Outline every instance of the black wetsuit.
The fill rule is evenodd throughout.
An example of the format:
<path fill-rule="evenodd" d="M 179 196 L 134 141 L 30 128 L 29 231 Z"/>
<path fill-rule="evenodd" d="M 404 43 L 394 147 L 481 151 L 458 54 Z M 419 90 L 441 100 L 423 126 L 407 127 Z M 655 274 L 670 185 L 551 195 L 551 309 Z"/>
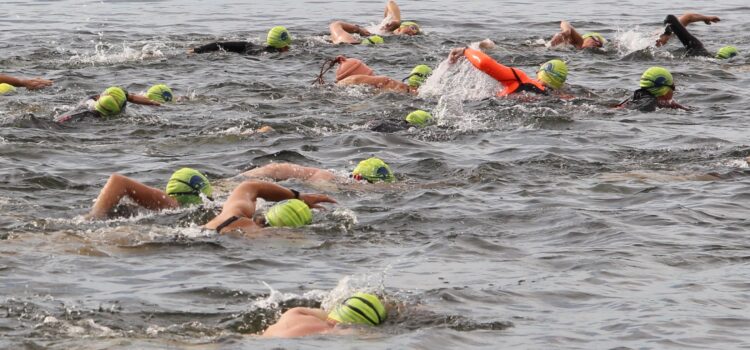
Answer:
<path fill-rule="evenodd" d="M 668 15 L 663 22 L 667 25 L 665 28 L 665 34 L 675 34 L 679 39 L 687 50 L 686 55 L 689 56 L 694 56 L 713 57 L 713 55 L 707 51 L 701 41 L 696 38 L 691 34 L 687 30 L 679 21 L 678 18 L 673 15 Z"/>
<path fill-rule="evenodd" d="M 651 112 L 655 111 L 658 105 L 658 101 L 657 97 L 653 95 L 644 88 L 642 88 L 635 91 L 632 98 L 630 98 L 623 102 L 618 105 L 629 109 L 638 110 L 642 112 Z"/>
<path fill-rule="evenodd" d="M 239 53 L 249 55 L 258 55 L 264 52 L 271 53 L 281 52 L 283 50 L 268 46 L 262 47 L 250 42 L 238 41 L 233 41 L 229 42 L 216 42 L 204 45 L 194 48 L 194 53 L 204 53 L 218 51 L 222 50 L 223 51 Z"/>
<path fill-rule="evenodd" d="M 371 130 L 376 132 L 391 133 L 408 129 L 413 126 L 405 120 L 387 120 L 376 120 L 369 122 L 367 126 Z"/>
<path fill-rule="evenodd" d="M 76 108 L 69 112 L 59 116 L 55 120 L 55 122 L 60 123 L 74 122 L 78 122 L 88 118 L 103 118 L 98 111 L 89 109 L 89 105 L 88 101 L 92 100 L 96 101 L 99 97 L 99 95 L 94 95 L 89 97 L 85 100 L 80 103 Z M 125 100 L 120 110 L 120 113 L 124 113 L 127 106 L 127 100 Z M 127 97 L 127 90 L 125 93 Z"/>

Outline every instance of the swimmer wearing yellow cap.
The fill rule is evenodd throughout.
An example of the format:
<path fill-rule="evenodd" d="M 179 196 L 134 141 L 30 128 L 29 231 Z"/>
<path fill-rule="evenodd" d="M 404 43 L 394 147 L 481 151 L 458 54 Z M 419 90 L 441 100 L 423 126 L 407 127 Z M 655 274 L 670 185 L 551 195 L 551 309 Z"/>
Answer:
<path fill-rule="evenodd" d="M 319 168 L 309 167 L 288 163 L 271 163 L 245 172 L 241 175 L 248 178 L 255 178 L 270 179 L 276 181 L 283 181 L 291 179 L 295 179 L 311 183 L 342 182 L 350 181 L 349 179 L 341 178 L 336 175 L 331 171 Z M 360 161 L 350 175 L 350 179 L 373 184 L 376 183 L 392 183 L 397 180 L 389 165 L 379 158 L 372 157 L 367 159 Z"/>
<path fill-rule="evenodd" d="M 406 35 L 410 36 L 422 34 L 422 31 L 419 25 L 413 21 L 402 21 L 400 9 L 397 3 L 393 0 L 388 0 L 384 13 L 384 19 L 388 21 L 380 29 L 386 32 L 389 32 L 395 35 Z"/>
<path fill-rule="evenodd" d="M 91 96 L 82 102 L 73 110 L 55 118 L 56 123 L 65 123 L 79 121 L 88 118 L 92 118 L 107 119 L 118 115 L 124 112 L 128 102 L 141 105 L 160 106 L 161 103 L 146 96 L 131 94 L 122 88 L 117 86 L 106 88 L 101 94 Z"/>
<path fill-rule="evenodd" d="M 221 234 L 231 232 L 251 233 L 265 227 L 299 227 L 308 224 L 312 221 L 312 213 L 310 208 L 322 208 L 321 203 L 337 203 L 334 199 L 322 194 L 310 194 L 302 193 L 268 182 L 251 180 L 243 182 L 235 188 L 224 203 L 221 213 L 203 227 Z M 257 198 L 280 203 L 271 207 L 264 216 L 255 216 Z"/>
<path fill-rule="evenodd" d="M 197 53 L 205 53 L 219 51 L 231 52 L 249 55 L 258 55 L 264 53 L 277 53 L 289 51 L 292 41 L 292 37 L 288 30 L 282 26 L 275 26 L 267 32 L 266 45 L 264 46 L 257 45 L 251 42 L 241 41 L 232 41 L 214 42 L 197 47 L 188 49 L 188 54 Z"/>
<path fill-rule="evenodd" d="M 720 48 L 714 55 L 706 49 L 701 41 L 691 34 L 686 28 L 690 23 L 699 22 L 703 22 L 709 25 L 720 21 L 719 17 L 715 16 L 709 16 L 693 13 L 686 13 L 678 18 L 673 15 L 669 15 L 664 19 L 665 30 L 656 41 L 656 47 L 665 45 L 669 40 L 673 34 L 676 35 L 686 49 L 685 55 L 689 56 L 712 57 L 718 59 L 729 59 L 739 54 L 735 46 L 725 46 Z"/>
<path fill-rule="evenodd" d="M 51 86 L 53 83 L 53 81 L 45 79 L 40 78 L 36 78 L 26 79 L 13 77 L 8 75 L 0 74 L 0 84 L 7 84 L 14 87 L 22 87 L 28 90 L 33 90 L 45 88 Z"/>
<path fill-rule="evenodd" d="M 614 107 L 621 108 L 635 109 L 644 112 L 650 112 L 654 111 L 658 108 L 667 108 L 689 110 L 689 108 L 677 103 L 673 98 L 673 94 L 676 88 L 672 75 L 668 70 L 662 67 L 649 67 L 642 75 L 639 82 L 640 88 L 634 92 L 633 96 Z"/>
<path fill-rule="evenodd" d="M 388 312 L 380 297 L 373 294 L 362 292 L 356 292 L 328 312 L 320 308 L 295 307 L 284 312 L 276 323 L 268 327 L 263 333 L 262 337 L 288 338 L 302 337 L 312 335 L 337 333 L 337 324 L 350 325 L 377 326 L 386 321 Z"/>
<path fill-rule="evenodd" d="M 560 31 L 554 35 L 550 42 L 550 46 L 557 46 L 567 44 L 571 45 L 578 49 L 595 48 L 601 48 L 607 43 L 606 39 L 601 35 L 599 33 L 593 32 L 586 33 L 582 35 L 578 33 L 574 27 L 567 21 L 560 21 Z"/>

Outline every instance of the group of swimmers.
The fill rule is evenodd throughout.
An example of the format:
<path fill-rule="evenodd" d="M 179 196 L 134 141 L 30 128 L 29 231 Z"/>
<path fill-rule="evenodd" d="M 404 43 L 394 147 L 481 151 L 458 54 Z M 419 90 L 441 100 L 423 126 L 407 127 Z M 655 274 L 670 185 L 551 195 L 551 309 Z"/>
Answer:
<path fill-rule="evenodd" d="M 337 201 L 325 194 L 303 193 L 265 180 L 282 181 L 292 179 L 310 183 L 332 182 L 391 183 L 397 180 L 390 166 L 380 159 L 373 157 L 360 161 L 347 180 L 327 170 L 286 163 L 273 163 L 244 172 L 241 176 L 247 178 L 231 191 L 218 215 L 204 224 L 202 228 L 221 234 L 236 232 L 247 234 L 269 227 L 299 227 L 312 223 L 312 209 Z M 164 190 L 152 187 L 118 174 L 113 174 L 102 189 L 94 205 L 86 217 L 93 220 L 109 218 L 113 210 L 124 197 L 149 210 L 171 209 L 213 201 L 213 189 L 208 178 L 196 169 L 182 168 L 173 173 Z M 380 298 L 372 294 L 356 292 L 329 312 L 320 309 L 294 308 L 284 313 L 278 321 L 264 332 L 265 336 L 294 337 L 331 332 L 338 323 L 377 325 L 385 320 L 387 312 Z M 534 79 L 520 70 L 497 62 L 482 51 L 495 47 L 493 42 L 485 40 L 475 47 L 452 48 L 448 57 L 450 64 L 465 58 L 474 67 L 497 80 L 502 86 L 499 98 L 524 93 L 565 96 L 561 92 L 568 75 L 567 63 L 557 58 L 541 64 Z M 108 118 L 124 112 L 128 102 L 155 106 L 177 100 L 169 86 L 157 83 L 142 95 L 129 93 L 123 88 L 114 86 L 88 98 L 74 110 L 58 117 L 56 121 L 62 123 L 90 118 Z M 336 82 L 340 85 L 366 85 L 382 90 L 415 94 L 433 71 L 428 65 L 417 65 L 403 81 L 377 75 L 361 60 L 339 56 L 324 64 L 316 81 L 323 83 L 323 75 L 337 65 Z M 658 107 L 688 109 L 672 99 L 676 87 L 671 73 L 663 67 L 649 67 L 641 76 L 639 90 L 618 106 L 650 111 Z M 717 23 L 720 18 L 691 13 L 678 17 L 670 15 L 664 20 L 665 30 L 654 45 L 664 46 L 672 35 L 676 35 L 685 47 L 688 56 L 711 56 L 724 60 L 738 54 L 736 48 L 726 45 L 713 56 L 685 27 L 694 22 Z M 190 55 L 222 50 L 246 54 L 281 53 L 289 51 L 292 37 L 286 28 L 277 25 L 268 32 L 266 45 L 237 41 L 215 42 L 189 49 Z M 337 44 L 382 45 L 385 40 L 360 26 L 336 20 L 329 25 L 331 43 Z M 568 21 L 561 21 L 560 32 L 553 36 L 550 45 L 570 45 L 578 49 L 595 49 L 603 47 L 608 41 L 601 35 L 593 32 L 580 35 Z M 423 34 L 419 25 L 412 21 L 402 21 L 400 9 L 394 0 L 387 0 L 381 34 L 414 36 Z M 24 79 L 0 74 L 0 94 L 11 92 L 18 86 L 32 90 L 51 86 L 53 81 L 39 78 Z M 418 110 L 407 114 L 399 124 L 378 126 L 384 130 L 425 126 L 433 120 L 429 112 Z M 275 203 L 261 215 L 255 211 L 258 198 Z"/>

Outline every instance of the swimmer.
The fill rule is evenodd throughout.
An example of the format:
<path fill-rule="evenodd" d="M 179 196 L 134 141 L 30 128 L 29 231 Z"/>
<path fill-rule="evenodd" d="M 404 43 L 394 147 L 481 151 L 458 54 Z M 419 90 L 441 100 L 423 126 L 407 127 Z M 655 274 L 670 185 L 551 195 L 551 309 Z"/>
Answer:
<path fill-rule="evenodd" d="M 566 21 L 560 21 L 560 27 L 561 31 L 553 36 L 550 42 L 551 47 L 566 44 L 573 45 L 576 49 L 597 48 L 602 48 L 607 41 L 603 36 L 595 32 L 590 32 L 580 35 L 570 23 Z"/>
<path fill-rule="evenodd" d="M 150 187 L 135 180 L 119 174 L 112 174 L 102 189 L 94 205 L 86 217 L 93 220 L 107 218 L 123 197 L 128 197 L 142 207 L 151 210 L 172 209 L 202 203 L 204 197 L 211 201 L 212 187 L 207 177 L 198 171 L 190 168 L 182 168 L 173 173 L 168 182 L 165 190 Z"/>
<path fill-rule="evenodd" d="M 329 25 L 330 35 L 330 39 L 333 44 L 354 44 L 371 45 L 384 44 L 384 39 L 378 35 L 373 35 L 367 30 L 357 25 L 340 21 L 334 21 Z M 365 39 L 360 40 L 354 37 L 352 34 L 358 34 Z"/>
<path fill-rule="evenodd" d="M 242 176 L 250 178 L 262 178 L 271 179 L 275 181 L 283 181 L 291 179 L 295 179 L 312 183 L 330 182 L 343 180 L 330 171 L 312 167 L 307 167 L 289 163 L 271 163 L 242 173 Z M 351 173 L 350 178 L 360 181 L 365 181 L 369 183 L 376 183 L 380 182 L 389 183 L 395 182 L 396 178 L 388 164 L 376 157 L 372 157 L 358 163 L 357 167 Z"/>
<path fill-rule="evenodd" d="M 636 90 L 631 98 L 627 99 L 616 106 L 618 108 L 626 108 L 638 110 L 642 112 L 651 112 L 655 111 L 657 107 L 662 108 L 667 108 L 689 110 L 689 108 L 681 105 L 673 100 L 673 94 L 676 88 L 671 74 L 667 69 L 660 67 L 651 67 L 644 72 L 640 79 L 640 89 Z"/>
<path fill-rule="evenodd" d="M 568 72 L 566 63 L 558 59 L 554 59 L 542 64 L 537 72 L 537 79 L 530 78 L 522 71 L 518 69 L 505 66 L 497 62 L 480 50 L 464 47 L 466 48 L 455 48 L 450 52 L 449 59 L 449 63 L 455 63 L 461 57 L 466 57 L 473 66 L 494 78 L 504 86 L 503 90 L 498 93 L 498 97 L 502 97 L 521 92 L 531 92 L 544 95 L 553 94 L 561 95 L 560 92 L 567 78 Z M 487 41 L 483 41 L 483 43 L 492 43 Z"/>
<path fill-rule="evenodd" d="M 382 31 L 391 33 L 395 35 L 408 35 L 410 36 L 422 34 L 421 29 L 417 23 L 413 21 L 403 21 L 402 23 L 400 9 L 397 3 L 393 0 L 389 0 L 386 5 L 384 13 L 384 19 L 389 20 L 381 28 Z"/>
<path fill-rule="evenodd" d="M 100 94 L 92 96 L 83 101 L 73 110 L 60 116 L 54 120 L 58 123 L 64 123 L 72 121 L 80 121 L 86 118 L 98 118 L 105 119 L 116 116 L 125 111 L 128 102 L 141 105 L 158 106 L 162 104 L 145 96 L 131 94 L 120 87 L 109 87 Z M 161 90 L 162 99 L 166 96 L 166 92 Z M 156 98 L 156 92 L 151 96 Z M 169 90 L 169 96 L 171 96 L 171 90 Z"/>
<path fill-rule="evenodd" d="M 398 120 L 379 120 L 368 123 L 368 128 L 373 131 L 379 132 L 390 133 L 408 129 L 413 127 L 418 128 L 423 128 L 433 123 L 434 119 L 432 115 L 428 112 L 423 110 L 416 110 L 408 114 L 407 114 L 405 118 Z"/>
<path fill-rule="evenodd" d="M 432 73 L 432 69 L 426 65 L 422 64 L 413 68 L 410 74 L 405 78 L 400 81 L 384 76 L 364 75 L 351 75 L 338 81 L 337 85 L 343 86 L 356 85 L 365 85 L 386 92 L 395 92 L 412 94 L 416 95 L 420 86 L 423 84 Z"/>
<path fill-rule="evenodd" d="M 291 36 L 285 27 L 281 26 L 275 26 L 267 33 L 266 46 L 260 46 L 251 42 L 239 41 L 215 42 L 197 47 L 188 49 L 188 54 L 199 53 L 197 54 L 219 51 L 234 52 L 249 55 L 258 55 L 262 53 L 276 53 L 288 51 L 292 40 Z"/>
<path fill-rule="evenodd" d="M 673 15 L 668 15 L 664 21 L 666 25 L 664 33 L 660 35 L 656 42 L 657 47 L 665 45 L 674 33 L 678 38 L 686 49 L 685 56 L 713 57 L 719 59 L 728 59 L 739 54 L 735 46 L 725 46 L 719 49 L 716 54 L 711 54 L 697 38 L 687 31 L 686 26 L 691 23 L 702 21 L 708 25 L 721 21 L 718 16 L 708 16 L 691 13 L 686 13 L 678 19 Z"/>
<path fill-rule="evenodd" d="M 2 74 L 0 74 L 0 83 L 1 89 L 6 92 L 0 93 L 0 94 L 15 91 L 15 87 L 23 87 L 29 90 L 33 90 L 42 89 L 51 86 L 54 81 L 40 78 L 34 78 L 28 79 L 18 78 Z"/>
<path fill-rule="evenodd" d="M 382 324 L 387 319 L 387 310 L 381 301 L 376 295 L 358 292 L 345 300 L 328 313 L 319 308 L 295 307 L 284 312 L 276 323 L 268 327 L 261 336 L 265 337 L 286 338 L 302 337 L 319 334 L 341 333 L 341 330 L 337 329 L 336 325 L 341 324 L 375 326 Z"/>
<path fill-rule="evenodd" d="M 206 224 L 204 228 L 215 231 L 220 234 L 239 231 L 243 233 L 251 233 L 265 227 L 299 227 L 312 223 L 312 213 L 310 208 L 324 208 L 318 203 L 337 203 L 334 199 L 322 194 L 306 194 L 268 182 L 248 180 L 242 183 L 234 189 L 224 204 L 221 213 Z M 258 198 L 270 201 L 281 201 L 269 209 L 264 216 L 255 216 L 256 210 L 256 202 Z"/>

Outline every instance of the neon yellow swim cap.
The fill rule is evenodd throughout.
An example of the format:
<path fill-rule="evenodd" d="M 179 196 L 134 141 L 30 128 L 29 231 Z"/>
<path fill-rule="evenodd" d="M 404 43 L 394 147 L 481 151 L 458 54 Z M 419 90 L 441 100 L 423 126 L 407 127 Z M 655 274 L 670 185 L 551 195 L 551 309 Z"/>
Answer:
<path fill-rule="evenodd" d="M 312 212 L 306 203 L 298 199 L 290 199 L 288 200 L 282 201 L 272 206 L 265 215 L 265 218 L 268 225 L 274 227 L 299 227 L 310 224 L 312 221 Z"/>
<path fill-rule="evenodd" d="M 127 101 L 127 92 L 123 89 L 119 87 L 109 87 L 101 94 L 99 95 L 108 95 L 114 97 L 117 102 L 120 106 L 121 110 L 122 109 Z"/>
<path fill-rule="evenodd" d="M 399 28 L 412 27 L 416 28 L 416 33 L 419 34 L 421 33 L 421 29 L 417 23 L 413 21 L 404 21 L 406 22 L 401 22 Z"/>
<path fill-rule="evenodd" d="M 717 51 L 716 58 L 719 59 L 728 59 L 738 55 L 738 51 L 736 47 L 732 46 L 724 46 Z"/>
<path fill-rule="evenodd" d="M 372 35 L 362 40 L 360 44 L 363 45 L 371 45 L 383 44 L 384 40 L 381 36 L 377 35 Z"/>
<path fill-rule="evenodd" d="M 5 83 L 0 83 L 0 95 L 11 93 L 16 91 L 16 88 L 12 85 Z"/>
<path fill-rule="evenodd" d="M 373 157 L 368 159 L 361 161 L 352 172 L 352 176 L 357 179 L 361 178 L 371 183 L 381 181 L 389 183 L 395 181 L 395 177 L 389 166 L 379 158 Z"/>
<path fill-rule="evenodd" d="M 566 80 L 568 73 L 567 65 L 564 61 L 557 59 L 553 59 L 541 65 L 537 73 L 537 78 L 551 88 L 556 90 L 561 88 Z"/>
<path fill-rule="evenodd" d="M 408 123 L 419 127 L 423 127 L 432 121 L 433 117 L 430 113 L 423 110 L 415 110 L 407 115 L 405 119 Z"/>
<path fill-rule="evenodd" d="M 411 87 L 417 87 L 421 86 L 432 73 L 432 69 L 428 66 L 423 64 L 418 66 L 414 67 L 410 74 L 405 80 L 407 80 L 407 84 Z"/>
<path fill-rule="evenodd" d="M 101 95 L 96 101 L 94 105 L 94 109 L 103 117 L 109 117 L 117 115 L 121 112 L 121 108 L 115 97 L 107 95 Z"/>
<path fill-rule="evenodd" d="M 359 292 L 348 298 L 341 304 L 337 306 L 329 313 L 328 318 L 343 324 L 359 324 L 376 326 L 385 321 L 387 314 L 385 307 L 376 295 Z"/>
<path fill-rule="evenodd" d="M 640 79 L 640 87 L 645 89 L 654 96 L 659 97 L 666 95 L 670 91 L 675 89 L 673 78 L 671 74 L 667 69 L 660 67 L 651 67 L 643 73 Z"/>
<path fill-rule="evenodd" d="M 182 168 L 173 173 L 167 184 L 165 192 L 176 200 L 182 205 L 197 204 L 201 204 L 203 201 L 200 195 L 201 193 L 210 199 L 212 194 L 212 188 L 210 182 L 203 174 L 196 170 L 191 168 Z"/>
<path fill-rule="evenodd" d="M 275 47 L 273 48 L 281 49 L 290 45 L 292 40 L 290 35 L 286 28 L 282 26 L 276 26 L 271 29 L 268 33 L 266 42 L 268 46 Z"/>
<path fill-rule="evenodd" d="M 149 88 L 146 95 L 148 99 L 161 103 L 172 102 L 173 98 L 172 90 L 168 86 L 164 84 L 158 84 Z"/>
<path fill-rule="evenodd" d="M 590 32 L 583 35 L 582 34 L 582 38 L 585 40 L 587 38 L 591 38 L 600 43 L 600 47 L 607 43 L 606 39 L 600 34 L 596 32 Z"/>

